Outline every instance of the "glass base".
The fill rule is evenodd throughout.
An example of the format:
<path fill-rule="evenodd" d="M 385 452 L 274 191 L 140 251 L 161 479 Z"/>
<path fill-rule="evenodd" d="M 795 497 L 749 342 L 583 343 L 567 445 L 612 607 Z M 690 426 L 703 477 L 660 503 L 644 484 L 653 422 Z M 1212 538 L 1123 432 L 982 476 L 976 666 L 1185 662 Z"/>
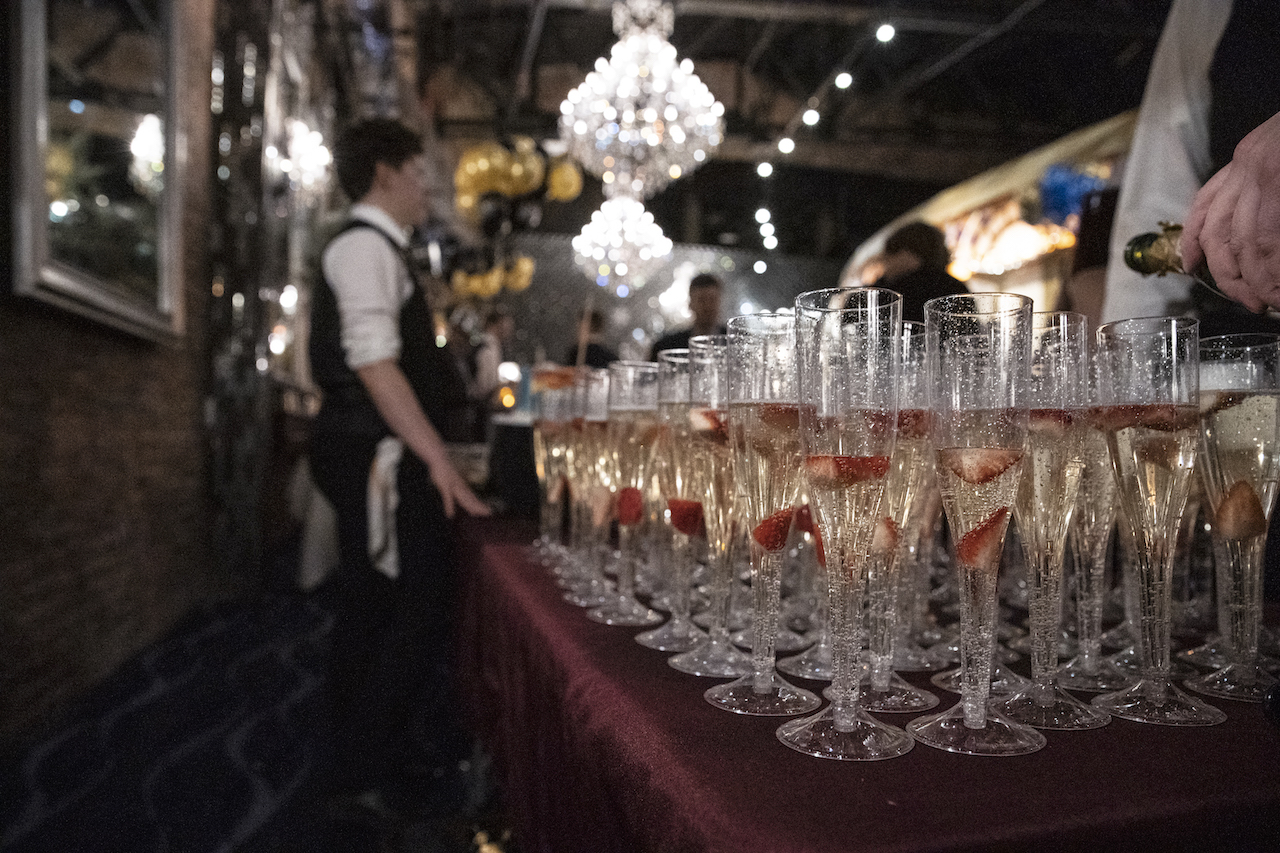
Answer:
<path fill-rule="evenodd" d="M 1112 655 L 1108 659 L 1118 670 L 1133 677 L 1139 675 L 1140 663 L 1140 654 L 1136 645 L 1132 645 Z M 1172 656 L 1168 677 L 1175 680 L 1181 680 L 1196 677 L 1200 673 L 1196 668 Z"/>
<path fill-rule="evenodd" d="M 1010 721 L 995 710 L 992 703 L 988 703 L 985 725 L 981 728 L 968 728 L 964 721 L 964 704 L 962 700 L 947 711 L 914 720 L 906 728 L 916 740 L 927 746 L 954 753 L 985 756 L 1012 756 L 1033 753 L 1043 748 L 1047 742 L 1045 736 L 1031 727 Z"/>
<path fill-rule="evenodd" d="M 683 617 L 671 617 L 662 626 L 636 635 L 636 642 L 646 647 L 665 652 L 683 652 L 694 648 L 708 636 L 690 620 Z"/>
<path fill-rule="evenodd" d="M 704 692 L 704 698 L 712 705 L 734 713 L 755 716 L 792 716 L 816 710 L 821 704 L 821 700 L 812 692 L 792 685 L 773 671 L 768 691 L 758 692 L 755 688 L 755 674 L 750 674 L 743 676 L 732 682 L 715 686 Z"/>
<path fill-rule="evenodd" d="M 831 681 L 833 677 L 832 658 L 832 648 L 824 631 L 819 640 L 800 654 L 780 659 L 777 663 L 777 669 L 786 675 L 811 680 Z"/>
<path fill-rule="evenodd" d="M 859 706 L 854 707 L 851 719 L 845 727 L 837 728 L 834 710 L 829 706 L 817 714 L 788 722 L 779 727 L 776 734 L 779 741 L 794 750 L 815 757 L 848 761 L 872 761 L 888 759 L 903 755 L 912 749 L 915 741 L 902 729 L 882 723 L 872 718 Z"/>
<path fill-rule="evenodd" d="M 927 649 L 909 640 L 905 641 L 900 637 L 895 645 L 893 667 L 896 672 L 931 672 L 941 670 L 947 666 L 946 662 L 938 659 Z"/>
<path fill-rule="evenodd" d="M 1205 669 L 1216 669 L 1228 665 L 1228 654 L 1226 645 L 1222 643 L 1220 635 L 1210 635 L 1203 644 L 1195 647 L 1178 652 L 1173 656 L 1174 660 Z"/>
<path fill-rule="evenodd" d="M 991 686 L 990 696 L 1001 697 L 1011 696 L 1028 688 L 1032 684 L 1029 679 L 1010 670 L 1002 663 L 996 663 Z M 955 693 L 961 693 L 961 669 L 957 668 L 931 676 L 931 683 L 940 688 Z"/>
<path fill-rule="evenodd" d="M 939 704 L 940 700 L 935 694 L 916 688 L 896 674 L 891 674 L 887 690 L 877 691 L 872 687 L 869 675 L 863 678 L 859 698 L 859 705 L 870 711 L 878 713 L 915 713 L 930 710 Z"/>
<path fill-rule="evenodd" d="M 1129 622 L 1121 622 L 1101 634 L 1100 639 L 1104 648 L 1123 649 L 1130 647 L 1135 641 L 1135 632 L 1131 630 Z"/>
<path fill-rule="evenodd" d="M 800 651 L 809 647 L 813 642 L 813 638 L 799 633 L 787 627 L 779 626 L 775 642 L 775 653 L 780 654 L 788 654 Z M 749 650 L 753 649 L 754 637 L 752 628 L 748 627 L 734 633 L 731 638 L 735 644 L 744 649 Z"/>
<path fill-rule="evenodd" d="M 1074 657 L 1077 653 L 1075 638 L 1067 632 L 1063 631 L 1058 634 L 1057 651 L 1058 660 L 1064 660 Z M 1031 635 L 1027 633 L 1002 642 L 1011 650 L 1025 657 L 1029 657 L 1031 653 Z"/>
<path fill-rule="evenodd" d="M 1058 685 L 1065 689 L 1099 693 L 1104 693 L 1122 689 L 1132 683 L 1133 677 L 1119 670 L 1106 658 L 1099 658 L 1092 673 L 1088 672 L 1083 662 L 1077 657 L 1060 668 L 1056 678 Z"/>
<path fill-rule="evenodd" d="M 1060 688 L 1050 686 L 1042 698 L 1039 689 L 1033 686 L 997 704 L 998 711 L 1012 721 L 1040 729 L 1068 731 L 1094 729 L 1107 725 L 1111 720 L 1110 715 L 1100 709 L 1084 704 Z"/>
<path fill-rule="evenodd" d="M 1277 679 L 1258 663 L 1250 664 L 1228 664 L 1209 674 L 1185 681 L 1183 686 L 1204 695 L 1238 701 L 1261 702 L 1269 688 L 1277 683 Z"/>
<path fill-rule="evenodd" d="M 699 644 L 690 650 L 676 655 L 668 659 L 668 664 L 679 671 L 696 676 L 720 678 L 737 678 L 751 672 L 751 662 L 750 657 L 737 648 L 724 636 L 717 640 L 712 636 L 707 636 Z"/>
<path fill-rule="evenodd" d="M 613 626 L 639 627 L 659 624 L 662 620 L 662 615 L 646 607 L 637 600 L 614 594 L 609 601 L 587 612 L 588 618 L 594 621 Z"/>
<path fill-rule="evenodd" d="M 1094 697 L 1091 704 L 1120 718 L 1145 723 L 1176 726 L 1202 726 L 1218 724 L 1226 720 L 1226 715 L 1221 710 L 1193 698 L 1170 683 L 1143 679 L 1126 689 Z"/>

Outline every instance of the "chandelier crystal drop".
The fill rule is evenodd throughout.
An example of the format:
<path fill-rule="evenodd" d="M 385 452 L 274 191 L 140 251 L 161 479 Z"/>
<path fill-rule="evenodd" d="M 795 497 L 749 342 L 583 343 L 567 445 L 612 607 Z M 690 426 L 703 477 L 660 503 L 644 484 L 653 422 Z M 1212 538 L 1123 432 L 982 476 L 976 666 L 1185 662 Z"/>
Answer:
<path fill-rule="evenodd" d="M 576 262 L 586 275 L 599 285 L 616 292 L 619 285 L 626 283 L 629 289 L 640 289 L 672 251 L 672 242 L 639 200 L 624 196 L 618 196 L 606 200 L 572 242 Z"/>
<path fill-rule="evenodd" d="M 693 70 L 691 60 L 678 61 L 675 49 L 668 40 L 674 18 L 670 4 L 659 0 L 628 0 L 614 4 L 614 29 L 619 38 L 607 59 L 600 57 L 584 82 L 571 91 L 561 106 L 560 134 L 572 155 L 589 171 L 603 179 L 606 197 L 622 195 L 645 198 L 699 166 L 719 146 L 724 134 L 724 109 Z"/>

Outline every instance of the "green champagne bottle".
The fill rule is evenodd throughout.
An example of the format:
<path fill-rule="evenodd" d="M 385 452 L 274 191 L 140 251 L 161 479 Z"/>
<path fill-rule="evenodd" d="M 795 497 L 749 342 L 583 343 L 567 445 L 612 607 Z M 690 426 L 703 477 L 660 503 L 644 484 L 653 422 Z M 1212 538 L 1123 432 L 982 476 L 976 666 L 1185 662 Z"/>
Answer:
<path fill-rule="evenodd" d="M 1124 252 L 1124 261 L 1128 267 L 1144 275 L 1165 276 L 1168 272 L 1186 275 L 1220 296 L 1227 298 L 1218 288 L 1212 275 L 1203 260 L 1191 271 L 1184 270 L 1180 250 L 1181 224 L 1160 222 L 1161 231 L 1143 233 L 1132 238 L 1126 245 Z"/>

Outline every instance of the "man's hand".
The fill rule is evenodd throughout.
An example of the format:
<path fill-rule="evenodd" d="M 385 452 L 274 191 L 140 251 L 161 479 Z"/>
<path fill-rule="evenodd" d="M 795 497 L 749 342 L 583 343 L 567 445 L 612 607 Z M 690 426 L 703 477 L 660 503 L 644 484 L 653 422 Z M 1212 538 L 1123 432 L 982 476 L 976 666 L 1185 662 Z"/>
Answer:
<path fill-rule="evenodd" d="M 356 372 L 368 391 L 377 409 L 393 432 L 428 466 L 431 478 L 442 498 L 446 516 L 452 519 L 458 506 L 473 515 L 490 516 L 490 508 L 473 493 L 465 480 L 453 465 L 443 442 L 425 414 L 407 379 L 395 361 L 385 360 L 360 367 Z"/>
<path fill-rule="evenodd" d="M 1204 259 L 1220 290 L 1255 312 L 1267 307 L 1280 308 L 1280 113 L 1251 131 L 1236 147 L 1232 161 L 1211 178 L 1196 195 L 1185 222 L 1180 245 L 1184 268 L 1190 271 Z"/>

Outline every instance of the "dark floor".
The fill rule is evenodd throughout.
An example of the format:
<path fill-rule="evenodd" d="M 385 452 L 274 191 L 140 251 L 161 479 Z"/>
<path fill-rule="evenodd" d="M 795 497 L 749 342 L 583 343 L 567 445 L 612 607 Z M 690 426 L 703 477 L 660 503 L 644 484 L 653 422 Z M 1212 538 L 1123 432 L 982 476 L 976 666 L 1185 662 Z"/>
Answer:
<path fill-rule="evenodd" d="M 217 605 L 192 614 L 168 636 L 141 652 L 30 743 L 0 753 L 0 849 L 7 853 L 158 853 L 162 851 L 263 853 L 518 853 L 485 753 L 478 747 L 448 783 L 422 787 L 422 796 L 402 796 L 396 804 L 331 798 L 327 770 L 331 755 L 326 677 L 330 619 L 314 601 L 297 594 Z"/>

